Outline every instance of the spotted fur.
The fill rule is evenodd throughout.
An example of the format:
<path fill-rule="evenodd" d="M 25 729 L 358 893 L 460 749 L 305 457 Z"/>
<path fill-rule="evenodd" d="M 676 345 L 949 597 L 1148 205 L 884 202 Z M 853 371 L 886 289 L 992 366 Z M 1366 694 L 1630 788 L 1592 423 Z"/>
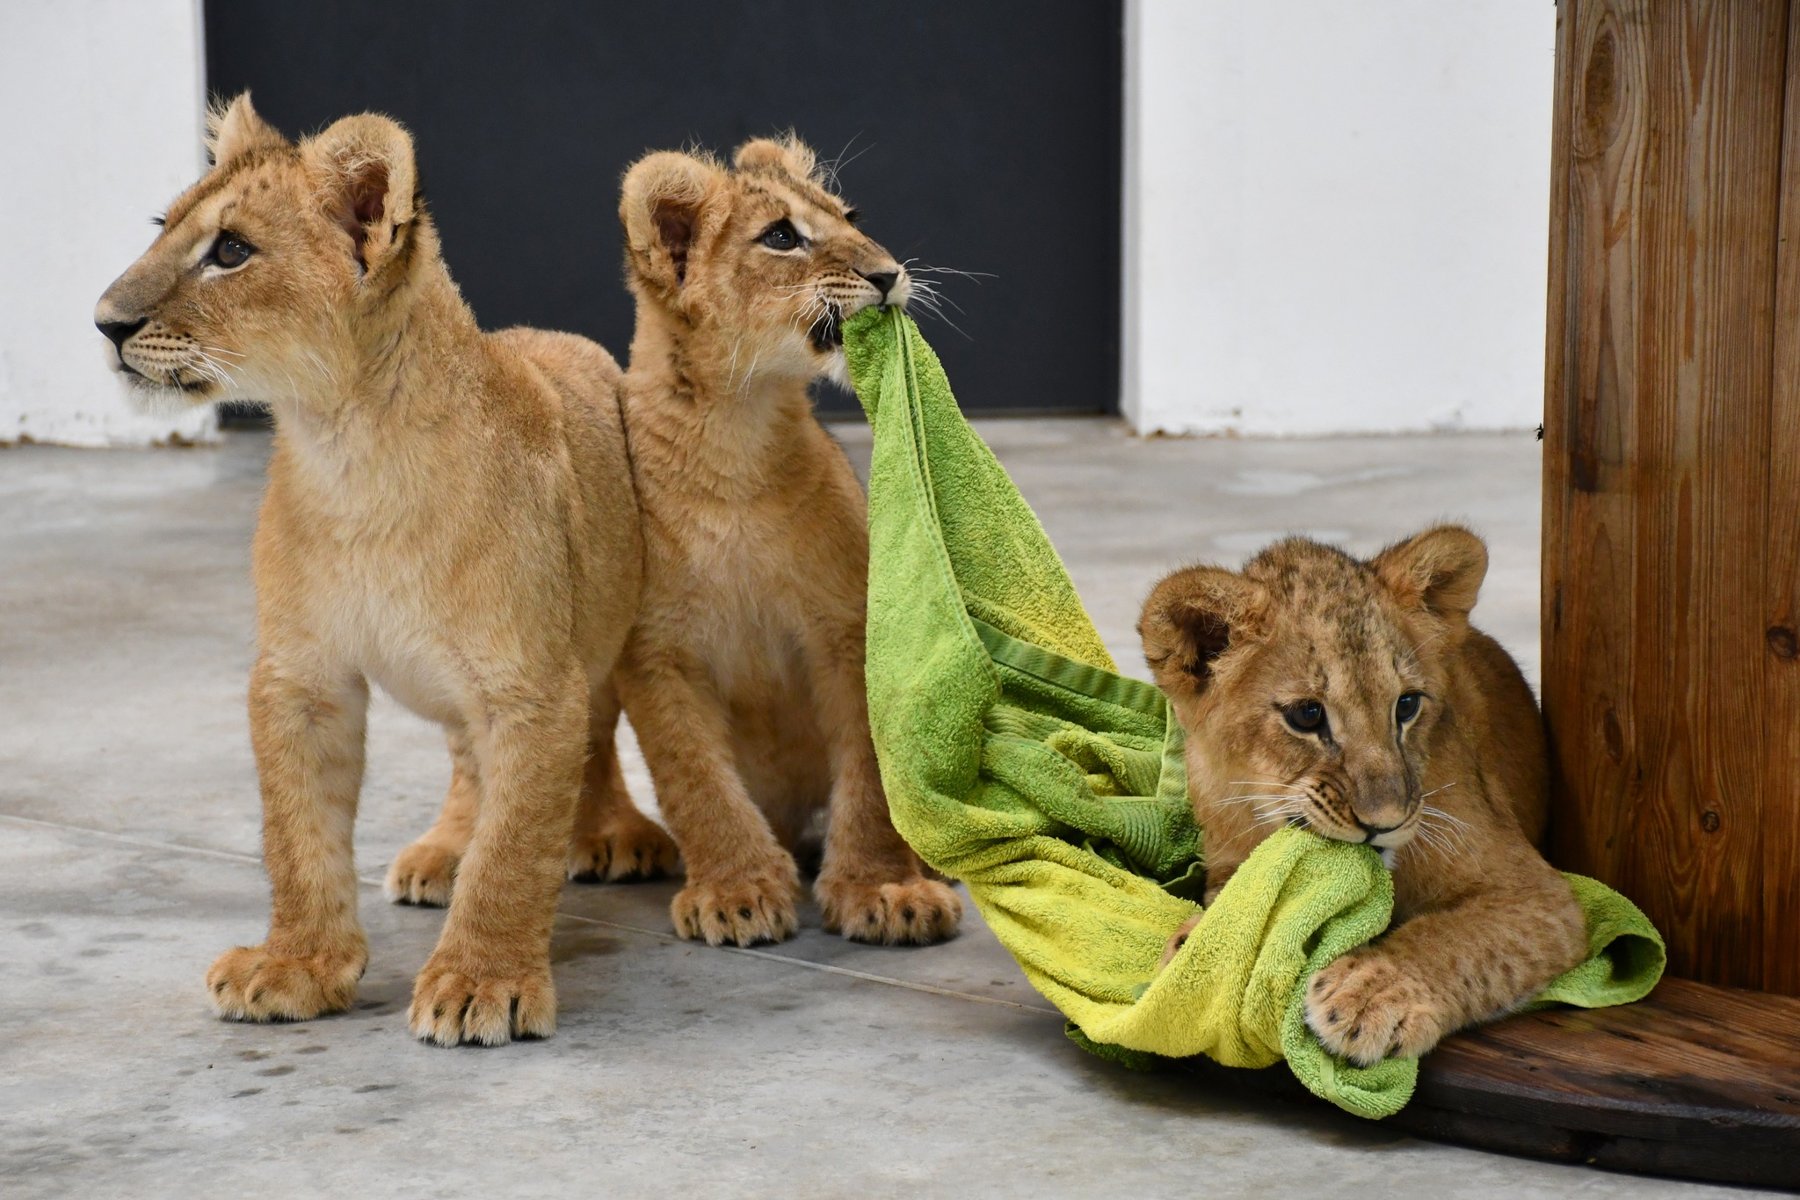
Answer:
<path fill-rule="evenodd" d="M 1395 877 L 1396 917 L 1386 936 L 1320 971 L 1307 987 L 1307 1020 L 1328 1047 L 1363 1065 L 1390 1055 L 1416 1056 L 1459 1027 L 1512 1010 L 1585 955 L 1583 917 L 1567 885 L 1538 851 L 1546 823 L 1547 751 L 1535 700 L 1512 658 L 1467 621 L 1487 568 L 1486 547 L 1469 531 L 1447 525 L 1426 531 L 1365 561 L 1305 539 L 1284 539 L 1257 555 L 1240 573 L 1205 565 L 1174 572 L 1152 591 L 1139 625 L 1147 658 L 1186 732 L 1190 797 L 1206 834 L 1209 903 L 1257 844 L 1286 823 L 1381 849 Z M 1171 954 L 1195 923 L 1191 922 L 1171 941 Z"/>

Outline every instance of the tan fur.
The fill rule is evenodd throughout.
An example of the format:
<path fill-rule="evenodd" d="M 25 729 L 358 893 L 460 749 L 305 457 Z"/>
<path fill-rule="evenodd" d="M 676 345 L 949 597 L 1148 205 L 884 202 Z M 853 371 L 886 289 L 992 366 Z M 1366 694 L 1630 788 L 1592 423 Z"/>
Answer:
<path fill-rule="evenodd" d="M 214 168 L 173 203 L 157 241 L 102 297 L 96 319 L 125 331 L 120 355 L 141 388 L 199 402 L 241 398 L 270 401 L 278 427 L 253 552 L 260 647 L 250 686 L 251 729 L 264 805 L 264 854 L 274 898 L 267 941 L 224 953 L 207 978 L 219 1014 L 240 1020 L 302 1019 L 349 1006 L 367 958 L 350 838 L 363 767 L 364 716 L 370 681 L 447 730 L 456 767 L 450 803 L 463 830 L 442 872 L 456 871 L 456 893 L 436 949 L 416 981 L 409 1023 L 415 1035 L 445 1044 L 550 1034 L 556 1017 L 548 944 L 591 728 L 610 747 L 613 713 L 608 682 L 640 598 L 642 546 L 617 400 L 618 367 L 602 349 L 581 337 L 519 329 L 483 334 L 443 267 L 433 226 L 418 202 L 410 136 L 384 116 L 351 116 L 295 146 L 259 119 L 245 95 L 213 118 Z M 631 828 L 652 847 L 661 833 L 609 787 L 591 828 Z M 255 250 L 234 268 L 209 260 L 228 230 Z M 412 898 L 443 900 L 420 882 Z"/>
<path fill-rule="evenodd" d="M 688 883 L 671 905 L 675 929 L 685 937 L 743 945 L 788 937 L 796 928 L 797 869 L 791 852 L 822 806 L 830 807 L 823 862 L 815 888 L 826 927 L 856 939 L 885 943 L 934 941 L 953 933 L 962 909 L 952 889 L 928 877 L 890 823 L 868 728 L 863 671 L 867 538 L 865 500 L 847 460 L 811 413 L 807 385 L 822 374 L 843 374 L 835 322 L 876 303 L 905 303 L 912 287 L 901 265 L 853 227 L 848 208 L 821 182 L 811 151 L 791 139 L 752 141 L 739 149 L 732 168 L 688 154 L 651 153 L 625 176 L 620 210 L 639 321 L 622 393 L 645 516 L 647 567 L 643 611 L 622 659 L 620 690 L 654 778 L 659 802 L 687 865 Z M 758 240 L 784 218 L 806 241 L 780 252 Z"/>
<path fill-rule="evenodd" d="M 1506 651 L 1467 623 L 1488 563 L 1484 544 L 1463 528 L 1440 526 L 1362 562 L 1302 538 L 1278 542 L 1236 573 L 1214 567 L 1193 567 L 1164 578 L 1147 601 L 1139 627 L 1148 660 L 1187 734 L 1190 797 L 1206 833 L 1208 903 L 1257 844 L 1283 824 L 1301 824 L 1327 837 L 1380 846 L 1394 873 L 1395 921 L 1383 938 L 1319 971 L 1307 989 L 1307 1019 L 1327 1047 L 1360 1064 L 1425 1052 L 1452 1030 L 1514 1009 L 1586 954 L 1584 918 L 1565 882 L 1536 849 L 1545 832 L 1548 766 L 1542 723 L 1528 686 Z M 1324 725 L 1317 732 L 1297 732 L 1288 718 L 1306 719 L 1305 701 L 1323 704 Z M 1403 722 L 1396 704 L 1410 692 L 1420 697 L 1417 715 Z M 1171 939 L 1171 956 L 1198 919 Z"/>

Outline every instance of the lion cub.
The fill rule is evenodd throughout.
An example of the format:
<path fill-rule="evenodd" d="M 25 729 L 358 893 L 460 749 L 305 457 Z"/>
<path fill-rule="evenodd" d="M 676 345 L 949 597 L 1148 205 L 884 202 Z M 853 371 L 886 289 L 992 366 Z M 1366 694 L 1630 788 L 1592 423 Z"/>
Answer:
<path fill-rule="evenodd" d="M 617 399 L 618 365 L 587 339 L 522 329 L 483 334 L 451 280 L 418 193 L 410 135 L 385 116 L 350 116 L 296 146 L 264 123 L 242 95 L 211 121 L 212 169 L 170 206 L 154 244 L 102 297 L 96 318 L 130 380 L 143 392 L 198 403 L 240 398 L 270 402 L 278 428 L 252 554 L 260 644 L 248 694 L 273 904 L 267 941 L 221 955 L 206 980 L 216 1011 L 234 1020 L 304 1019 L 349 1006 L 368 957 L 351 851 L 370 681 L 448 731 L 471 839 L 440 940 L 416 981 L 409 1020 L 414 1035 L 446 1045 L 548 1035 L 556 1023 L 548 941 L 593 724 L 609 746 L 614 718 L 608 683 L 641 595 L 641 539 Z M 610 789 L 594 823 L 652 845 L 662 833 Z"/>
<path fill-rule="evenodd" d="M 1485 545 L 1469 531 L 1448 525 L 1424 532 L 1364 562 L 1304 538 L 1278 541 L 1237 573 L 1204 566 L 1177 571 L 1154 588 L 1138 625 L 1148 661 L 1186 731 L 1190 797 L 1206 835 L 1209 902 L 1256 845 L 1283 824 L 1299 824 L 1326 837 L 1378 847 L 1394 873 L 1395 923 L 1381 939 L 1330 964 L 1312 979 L 1306 995 L 1307 1021 L 1329 1049 L 1365 1066 L 1391 1055 L 1416 1057 L 1458 1028 L 1511 1011 L 1586 955 L 1585 919 L 1566 883 L 1538 852 L 1547 814 L 1547 749 L 1535 701 L 1516 664 L 1495 641 L 1470 626 L 1468 618 L 1488 566 Z M 1191 921 L 1170 943 L 1173 952 L 1194 925 Z"/>
<path fill-rule="evenodd" d="M 901 263 L 855 228 L 856 213 L 824 184 L 811 150 L 791 139 L 748 141 L 728 168 L 708 158 L 668 151 L 645 156 L 624 177 L 620 209 L 638 321 L 622 395 L 644 513 L 647 564 L 643 607 L 618 673 L 624 704 L 642 745 L 661 807 L 687 866 L 687 884 L 671 904 L 674 927 L 684 937 L 741 945 L 786 938 L 796 930 L 797 869 L 791 852 L 821 807 L 830 812 L 816 889 L 826 928 L 857 940 L 916 944 L 949 937 L 961 917 L 960 900 L 946 884 L 930 878 L 891 825 L 868 725 L 863 664 L 868 541 L 865 497 L 843 453 L 813 416 L 807 385 L 824 374 L 844 378 L 840 323 L 865 306 L 906 303 L 911 283 Z"/>

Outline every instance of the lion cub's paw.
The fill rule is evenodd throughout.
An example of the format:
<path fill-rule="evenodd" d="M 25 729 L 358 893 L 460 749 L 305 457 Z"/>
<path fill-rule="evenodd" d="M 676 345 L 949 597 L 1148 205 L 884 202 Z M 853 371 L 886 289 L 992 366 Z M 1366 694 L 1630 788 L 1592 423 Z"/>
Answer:
<path fill-rule="evenodd" d="M 567 859 L 567 878 L 584 882 L 615 882 L 653 879 L 672 874 L 678 865 L 678 853 L 674 840 L 658 825 L 646 818 L 594 832 L 578 833 L 572 840 Z"/>
<path fill-rule="evenodd" d="M 1192 915 L 1171 937 L 1167 943 L 1159 964 L 1159 970 L 1167 966 L 1181 949 L 1201 920 L 1204 912 Z"/>
<path fill-rule="evenodd" d="M 384 893 L 391 903 L 437 907 L 447 907 L 450 901 L 455 875 L 461 855 L 451 848 L 421 840 L 406 846 L 391 864 L 384 883 Z"/>
<path fill-rule="evenodd" d="M 1376 952 L 1343 956 L 1319 971 L 1308 984 L 1305 1002 L 1307 1022 L 1326 1048 L 1360 1066 L 1369 1066 L 1387 1057 L 1417 1057 L 1433 1047 L 1444 1033 L 1438 1008 L 1426 987 L 1390 959 Z"/>
<path fill-rule="evenodd" d="M 484 971 L 479 964 L 444 961 L 435 953 L 416 979 L 408 1018 L 410 1031 L 418 1039 L 446 1047 L 461 1044 L 502 1045 L 514 1039 L 545 1038 L 555 1033 L 556 999 L 548 961 L 534 968 Z"/>
<path fill-rule="evenodd" d="M 671 904 L 671 917 L 677 934 L 684 938 L 702 940 L 713 946 L 729 943 L 740 946 L 785 940 L 793 935 L 798 927 L 796 899 L 798 891 L 797 877 L 790 863 L 787 871 L 715 882 L 692 881 L 677 894 Z"/>
<path fill-rule="evenodd" d="M 960 898 L 948 884 L 919 876 L 895 882 L 820 879 L 814 889 L 822 909 L 824 928 L 852 940 L 887 945 L 932 943 L 950 938 L 956 931 L 963 911 Z"/>
<path fill-rule="evenodd" d="M 366 952 L 359 950 L 305 957 L 279 955 L 259 946 L 234 948 L 221 955 L 208 971 L 206 982 L 210 1000 L 217 1014 L 224 1019 L 255 1022 L 304 1020 L 349 1008 L 366 963 Z"/>

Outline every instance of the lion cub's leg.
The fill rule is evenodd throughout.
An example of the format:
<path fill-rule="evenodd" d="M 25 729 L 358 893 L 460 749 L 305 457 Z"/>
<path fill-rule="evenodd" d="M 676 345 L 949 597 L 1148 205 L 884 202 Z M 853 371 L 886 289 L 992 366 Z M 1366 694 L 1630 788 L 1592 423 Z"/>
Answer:
<path fill-rule="evenodd" d="M 362 676 L 316 665 L 278 666 L 265 653 L 252 672 L 249 701 L 252 737 L 263 803 L 265 865 L 271 883 L 272 907 L 268 938 L 259 946 L 232 949 L 218 958 L 208 972 L 207 985 L 214 1008 L 224 1018 L 243 1020 L 300 1020 L 349 1007 L 367 960 L 366 940 L 357 915 L 357 883 L 353 863 L 352 831 L 362 775 L 367 686 Z"/>
<path fill-rule="evenodd" d="M 481 799 L 471 841 L 457 871 L 456 885 L 439 943 L 416 979 L 408 1023 L 415 1036 L 444 1045 L 471 1042 L 502 1044 L 514 1037 L 548 1036 L 555 1028 L 555 997 L 550 968 L 549 943 L 587 744 L 588 696 L 585 674 L 576 663 L 541 680 L 491 680 L 466 718 L 479 770 Z"/>
<path fill-rule="evenodd" d="M 833 626 L 820 623 L 802 633 L 803 649 L 831 760 L 832 786 L 824 856 L 815 887 L 826 929 L 854 940 L 886 944 L 936 942 L 955 934 L 962 912 L 961 901 L 950 885 L 924 875 L 921 862 L 893 827 L 869 730 L 863 664 L 864 642 L 860 619 Z"/>
<path fill-rule="evenodd" d="M 1586 955 L 1585 919 L 1566 882 L 1539 857 L 1535 864 L 1488 864 L 1514 881 L 1502 887 L 1476 885 L 1451 905 L 1411 916 L 1378 941 L 1329 964 L 1312 978 L 1306 993 L 1306 1020 L 1327 1048 L 1363 1066 L 1389 1056 L 1416 1057 L 1459 1028 L 1513 1011 Z M 1521 839 L 1520 850 L 1537 858 Z"/>
<path fill-rule="evenodd" d="M 653 655 L 640 645 L 620 674 L 623 699 L 650 768 L 662 810 L 686 864 L 688 883 L 672 901 L 671 916 L 677 934 L 717 945 L 729 942 L 741 946 L 786 939 L 797 930 L 798 873 L 792 857 L 781 847 L 765 817 L 752 800 L 734 763 L 726 706 L 708 680 L 703 665 L 672 650 Z"/>
<path fill-rule="evenodd" d="M 399 852 L 389 869 L 383 889 L 388 899 L 395 903 L 442 907 L 449 905 L 456 869 L 469 844 L 479 810 L 479 769 L 470 737 L 464 729 L 452 729 L 446 737 L 454 766 L 449 790 L 437 820 L 425 834 Z"/>
<path fill-rule="evenodd" d="M 1183 947 L 1203 917 L 1204 912 L 1195 914 L 1183 923 L 1167 942 L 1158 966 L 1158 971 L 1166 967 Z"/>
<path fill-rule="evenodd" d="M 580 881 L 618 881 L 654 878 L 674 872 L 678 861 L 676 846 L 670 835 L 635 806 L 627 789 L 619 757 L 616 738 L 620 702 L 616 688 L 610 683 L 594 690 L 590 705 L 588 758 L 566 865 L 568 878 Z"/>

